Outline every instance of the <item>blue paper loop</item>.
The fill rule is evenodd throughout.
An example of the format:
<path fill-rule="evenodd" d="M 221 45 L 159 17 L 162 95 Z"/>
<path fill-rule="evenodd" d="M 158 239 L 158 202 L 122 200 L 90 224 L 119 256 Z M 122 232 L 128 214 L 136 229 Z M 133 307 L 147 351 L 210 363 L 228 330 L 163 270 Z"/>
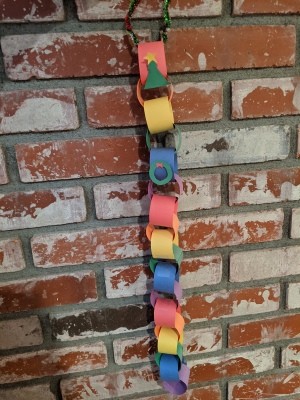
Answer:
<path fill-rule="evenodd" d="M 172 264 L 167 262 L 158 262 L 156 265 L 154 275 L 154 290 L 161 292 L 164 292 L 170 294 L 174 294 L 174 287 L 176 278 L 176 276 L 178 281 L 178 276 L 176 267 Z"/>
<path fill-rule="evenodd" d="M 174 355 L 164 354 L 162 354 L 160 358 L 160 365 L 159 363 L 160 371 L 160 378 L 164 381 L 174 381 L 178 382 L 180 378 L 179 377 L 179 371 L 178 356 Z"/>

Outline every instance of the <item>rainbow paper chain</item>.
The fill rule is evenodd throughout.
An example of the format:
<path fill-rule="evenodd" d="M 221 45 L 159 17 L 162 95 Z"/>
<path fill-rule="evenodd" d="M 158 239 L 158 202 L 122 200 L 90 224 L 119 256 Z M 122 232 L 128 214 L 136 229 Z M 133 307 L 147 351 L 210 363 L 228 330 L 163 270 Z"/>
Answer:
<path fill-rule="evenodd" d="M 181 313 L 180 301 L 182 296 L 182 291 L 179 281 L 180 266 L 183 256 L 183 252 L 179 245 L 179 221 L 177 216 L 178 202 L 178 196 L 165 195 L 154 193 L 154 187 L 160 187 L 176 181 L 181 195 L 182 191 L 182 181 L 178 175 L 177 154 L 181 141 L 181 137 L 179 129 L 175 127 L 171 101 L 173 93 L 172 86 L 168 80 L 165 54 L 163 41 L 147 42 L 138 44 L 138 55 L 140 78 L 137 87 L 137 96 L 141 105 L 143 106 L 147 125 L 146 141 L 150 152 L 150 163 L 148 193 L 150 199 L 149 222 L 146 230 L 146 234 L 151 243 L 151 252 L 150 267 L 154 275 L 154 285 L 150 299 L 154 310 L 155 334 L 157 338 L 157 352 L 154 359 L 158 365 L 163 386 L 168 392 L 178 395 L 183 394 L 187 389 L 190 372 L 183 356 L 183 330 L 185 323 Z M 174 129 L 178 132 L 177 146 L 171 147 L 152 147 L 152 141 L 160 134 L 165 134 Z M 145 90 L 156 90 L 162 88 L 168 89 L 168 95 L 153 98 L 149 100 L 143 100 L 141 92 Z"/>

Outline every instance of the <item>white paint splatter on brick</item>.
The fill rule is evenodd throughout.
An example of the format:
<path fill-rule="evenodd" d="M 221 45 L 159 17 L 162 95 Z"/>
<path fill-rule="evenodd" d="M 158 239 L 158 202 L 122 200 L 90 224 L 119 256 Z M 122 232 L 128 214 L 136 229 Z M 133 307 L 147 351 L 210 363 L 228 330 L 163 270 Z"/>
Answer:
<path fill-rule="evenodd" d="M 291 234 L 291 238 L 297 239 L 295 238 L 300 238 L 300 208 L 298 208 L 292 210 L 292 219 Z"/>
<path fill-rule="evenodd" d="M 47 400 L 55 400 L 55 395 L 51 392 L 49 384 L 41 384 L 43 385 L 28 386 L 24 386 L 14 389 L 7 388 L 0 390 L 0 396 L 1 400 L 42 400 L 40 399 Z"/>
<path fill-rule="evenodd" d="M 17 238 L 13 238 L 9 239 L 0 241 L 0 273 L 12 272 L 21 270 L 25 268 L 26 266 L 23 254 L 21 241 Z"/>
<path fill-rule="evenodd" d="M 30 346 L 39 345 L 43 343 L 43 335 L 41 327 L 40 322 L 37 316 L 31 316 L 31 317 L 13 320 L 3 321 L 0 322 L 0 349 L 5 350 L 17 348 L 26 346 Z"/>

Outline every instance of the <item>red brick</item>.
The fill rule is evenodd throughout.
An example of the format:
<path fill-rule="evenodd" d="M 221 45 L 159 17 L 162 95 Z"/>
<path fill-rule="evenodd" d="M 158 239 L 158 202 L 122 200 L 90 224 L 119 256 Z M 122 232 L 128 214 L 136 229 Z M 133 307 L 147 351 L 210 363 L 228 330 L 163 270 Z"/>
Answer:
<path fill-rule="evenodd" d="M 132 181 L 128 182 L 122 182 L 100 183 L 94 187 L 94 194 L 97 218 L 100 219 L 110 219 L 115 218 L 148 215 L 149 212 L 148 181 Z M 219 207 L 221 203 L 221 175 L 205 175 L 203 176 L 191 176 L 183 178 L 183 192 L 178 204 L 178 211 L 190 211 L 215 208 Z M 160 192 L 169 194 L 176 193 L 176 184 L 163 185 Z"/>
<path fill-rule="evenodd" d="M 296 77 L 287 77 L 283 78 L 268 78 L 233 81 L 232 84 L 232 119 L 241 119 L 265 117 L 272 117 L 286 115 L 296 115 L 300 114 L 300 102 L 298 93 L 300 89 L 300 78 Z"/>
<path fill-rule="evenodd" d="M 281 355 L 282 357 L 282 368 L 296 367 L 300 367 L 300 344 L 298 343 L 293 343 L 282 349 Z"/>
<path fill-rule="evenodd" d="M 143 136 L 117 136 L 113 137 L 90 138 L 79 140 L 44 142 L 16 145 L 16 152 L 20 175 L 22 182 L 30 182 L 110 175 L 121 175 L 149 171 L 148 161 L 149 156 Z M 216 131 L 215 130 L 182 132 L 182 145 L 178 159 L 181 169 L 200 168 L 221 165 L 241 164 L 257 162 L 264 162 L 268 160 L 281 160 L 288 157 L 290 144 L 290 128 L 286 126 L 269 126 L 263 127 Z M 76 163 L 67 155 L 76 154 Z M 257 145 L 258 140 L 260 144 L 259 149 Z"/>
<path fill-rule="evenodd" d="M 3 148 L 0 145 L 0 185 L 1 185 L 5 184 L 9 182 L 7 171 L 6 162 Z"/>
<path fill-rule="evenodd" d="M 195 322 L 220 318 L 234 317 L 244 315 L 256 314 L 274 311 L 279 308 L 280 289 L 278 285 L 271 286 L 246 288 L 228 291 L 224 290 L 217 292 L 195 295 L 186 299 L 182 308 L 184 317 L 187 323 L 191 322 Z"/>
<path fill-rule="evenodd" d="M 283 373 L 276 375 L 263 376 L 255 379 L 251 379 L 243 381 L 233 382 L 229 382 L 229 389 L 228 400 L 262 400 L 269 399 L 272 397 L 282 397 L 299 393 L 300 387 L 300 373 L 296 371 L 293 372 Z"/>
<path fill-rule="evenodd" d="M 85 400 L 83 399 L 96 400 L 113 399 L 132 394 L 142 394 L 149 391 L 161 389 L 161 385 L 158 381 L 158 375 L 157 371 L 149 367 L 143 367 L 138 369 L 123 371 L 102 375 L 90 376 L 67 379 L 63 379 L 60 384 L 63 398 L 63 400 Z M 177 400 L 220 400 L 220 389 L 216 386 L 212 386 L 193 389 L 189 390 L 185 395 L 178 396 Z M 173 395 L 164 395 L 149 397 L 139 399 L 148 400 L 171 400 L 175 397 Z"/>
<path fill-rule="evenodd" d="M 114 373 L 69 379 L 63 379 L 61 382 L 61 389 L 64 400 L 82 400 L 88 398 L 91 400 L 113 399 L 128 395 L 142 393 L 160 388 L 160 383 L 157 382 L 158 378 L 157 370 L 150 367 L 143 367 L 132 370 L 122 371 Z M 190 383 L 194 383 L 217 379 L 227 376 L 233 376 L 237 375 L 262 372 L 274 367 L 274 349 L 268 348 L 254 351 L 235 353 L 207 359 L 195 360 L 189 362 L 191 369 Z"/>
<path fill-rule="evenodd" d="M 237 174 L 230 174 L 229 181 L 229 205 L 238 205 L 257 204 L 272 203 L 284 201 L 294 201 L 300 199 L 300 168 L 292 168 L 288 169 L 267 170 L 248 172 Z"/>
<path fill-rule="evenodd" d="M 149 254 L 149 243 L 145 233 L 145 227 L 140 225 L 131 225 L 118 227 L 109 227 L 91 230 L 67 232 L 63 233 L 37 235 L 32 238 L 32 250 L 35 265 L 39 267 L 48 267 L 75 264 L 90 263 L 143 256 Z M 237 245 L 241 244 L 265 242 L 280 239 L 282 236 L 283 210 L 275 210 L 220 216 L 185 220 L 181 221 L 181 244 L 185 251 Z"/>
<path fill-rule="evenodd" d="M 228 331 L 229 338 L 228 339 L 228 346 L 233 348 L 258 344 L 269 343 L 275 341 L 295 338 L 300 335 L 300 314 L 295 314 L 293 315 L 283 315 L 279 317 L 267 318 L 262 320 L 258 320 L 235 324 L 231 324 Z"/>
<path fill-rule="evenodd" d="M 39 345 L 43 343 L 43 335 L 41 325 L 38 316 L 29 316 L 31 317 L 21 319 L 2 321 L 0 323 L 0 350 L 4 350 L 17 348 L 22 347 Z"/>
<path fill-rule="evenodd" d="M 221 395 L 220 388 L 216 385 L 211 385 L 213 386 L 209 386 L 198 388 L 188 390 L 185 394 L 180 396 L 176 396 L 176 399 L 179 400 L 221 400 Z M 146 397 L 139 400 L 173 400 L 174 396 L 171 394 L 164 394 L 162 395 L 161 395 Z"/>
<path fill-rule="evenodd" d="M 234 0 L 234 9 L 233 11 L 234 15 L 251 14 L 289 14 L 296 13 L 296 14 L 300 13 L 300 4 L 298 0 L 263 0 L 265 1 L 257 0 L 245 0 L 241 1 L 239 0 Z"/>
<path fill-rule="evenodd" d="M 291 246 L 287 247 L 284 247 L 269 249 L 258 250 L 243 252 L 232 253 L 230 257 L 230 282 L 245 282 L 260 279 L 279 278 L 291 275 L 296 275 L 300 274 L 300 266 L 298 261 L 300 256 L 300 246 Z"/>
<path fill-rule="evenodd" d="M 114 20 L 119 19 L 123 20 L 129 5 L 121 0 L 102 0 L 101 4 L 93 2 L 95 0 L 76 0 L 78 16 L 79 20 Z M 221 0 L 197 0 L 192 3 L 186 0 L 183 0 L 179 3 L 170 3 L 169 9 L 171 18 L 176 17 L 216 16 L 221 14 L 222 8 L 222 4 Z M 146 3 L 141 2 L 138 7 L 137 7 L 133 17 L 138 18 L 154 19 L 161 18 L 161 3 L 157 0 L 151 0 Z"/>
<path fill-rule="evenodd" d="M 0 17 L 0 21 L 4 23 L 27 22 L 37 22 L 60 21 L 64 21 L 64 9 L 62 0 L 49 0 L 42 2 L 38 0 L 16 0 L 12 2 L 11 0 L 2 0 L 1 3 Z"/>
<path fill-rule="evenodd" d="M 116 399 L 123 396 L 132 394 L 145 393 L 148 391 L 161 389 L 161 385 L 157 382 L 158 378 L 158 372 L 153 368 L 146 366 L 130 370 L 115 372 L 108 372 L 104 375 L 100 375 L 63 379 L 61 380 L 60 384 L 63 400 L 83 400 L 87 398 L 91 400 Z"/>
<path fill-rule="evenodd" d="M 0 283 L 0 296 L 1 302 L 0 309 L 0 313 L 5 313 L 16 312 L 55 306 L 91 302 L 97 300 L 97 293 L 95 272 L 90 271 L 79 272 L 61 275 L 51 275 L 46 277 L 34 278 L 29 278 L 25 280 L 12 281 L 8 282 Z"/>
<path fill-rule="evenodd" d="M 0 195 L 0 230 L 8 230 L 30 228 L 53 225 L 58 225 L 84 221 L 86 218 L 86 209 L 83 189 L 80 187 L 72 187 L 74 188 L 56 189 L 39 191 L 21 192 L 17 192 Z"/>
<path fill-rule="evenodd" d="M 138 337 L 126 339 L 117 339 L 113 341 L 115 362 L 119 365 L 125 365 L 143 362 L 147 362 L 154 359 L 154 355 L 156 351 L 156 345 L 157 341 L 156 337 L 147 335 L 149 336 Z M 217 327 L 205 328 L 185 332 L 184 337 L 184 354 L 189 355 L 212 352 L 221 349 L 222 345 L 222 331 L 220 326 Z"/>
<path fill-rule="evenodd" d="M 292 210 L 292 215 L 291 228 L 291 232 L 290 234 L 291 238 L 300 238 L 300 208 L 297 208 Z"/>
<path fill-rule="evenodd" d="M 145 118 L 143 109 L 137 100 L 136 91 L 136 85 L 131 86 L 116 86 L 90 87 L 85 89 L 85 95 L 87 107 L 87 114 L 89 125 L 95 128 L 108 127 L 117 127 L 143 125 L 145 124 Z M 187 82 L 174 85 L 174 94 L 172 102 L 172 107 L 174 114 L 175 122 L 180 123 L 210 121 L 218 120 L 222 118 L 222 96 L 222 83 L 217 81 L 215 82 L 209 82 L 191 83 Z"/>
<path fill-rule="evenodd" d="M 0 394 L 1 400 L 24 400 L 28 399 L 33 400 L 55 400 L 55 397 L 50 388 L 50 384 L 39 384 L 41 385 L 29 386 L 24 386 L 14 389 L 8 388 L 0 390 Z"/>
<path fill-rule="evenodd" d="M 28 182 L 44 180 L 55 180 L 118 174 L 126 174 L 138 172 L 146 172 L 148 168 L 148 160 L 149 156 L 144 139 L 137 136 L 127 136 L 115 138 L 111 137 L 64 141 L 48 142 L 32 144 L 21 144 L 16 146 L 16 152 L 22 182 Z M 76 154 L 76 163 L 72 157 L 68 157 L 69 154 Z"/>
<path fill-rule="evenodd" d="M 136 74 L 138 70 L 136 51 L 132 46 L 126 33 L 122 31 L 107 31 L 105 32 L 28 34 L 8 36 L 3 37 L 1 41 L 6 73 L 9 78 L 13 80 L 27 80 L 33 78 L 42 79 L 83 77 L 107 75 Z M 150 32 L 139 30 L 139 37 L 148 40 L 150 39 Z M 55 59 L 55 63 L 51 62 Z"/>
<path fill-rule="evenodd" d="M 26 266 L 22 248 L 22 244 L 19 238 L 10 238 L 12 239 L 0 240 L 0 273 L 19 271 L 25 268 Z"/>
<path fill-rule="evenodd" d="M 153 286 L 152 273 L 148 265 L 138 264 L 140 265 L 131 265 L 123 267 L 109 267 L 104 270 L 106 290 L 106 296 L 109 298 L 115 298 L 128 297 L 136 295 L 143 295 L 149 292 Z M 184 259 L 181 265 L 180 274 L 180 282 L 183 289 L 196 288 L 206 285 L 213 285 L 221 282 L 222 274 L 222 259 L 220 255 L 215 255 L 211 256 L 203 256 L 195 258 Z"/>
<path fill-rule="evenodd" d="M 59 349 L 43 350 L 35 352 L 13 355 L 1 358 L 0 363 L 0 383 L 7 383 L 23 381 L 49 376 L 53 376 L 77 372 L 87 371 L 107 367 L 107 355 L 106 348 L 103 342 L 98 342 L 91 345 L 86 345 Z"/>
<path fill-rule="evenodd" d="M 225 27 L 187 28 L 171 30 L 166 45 L 166 54 L 168 65 L 168 72 L 183 72 L 236 69 L 243 68 L 263 68 L 268 67 L 291 66 L 295 64 L 295 27 L 291 25 L 288 26 L 256 25 L 254 26 L 229 26 Z"/>
<path fill-rule="evenodd" d="M 78 129 L 79 123 L 76 105 L 76 101 L 74 89 L 44 89 L 42 90 L 22 90 L 6 92 L 0 92 L 0 133 L 4 134 L 30 132 L 43 132 L 69 130 Z"/>
<path fill-rule="evenodd" d="M 274 359 L 275 353 L 274 348 L 265 348 L 257 350 L 237 353 L 228 353 L 224 355 L 189 362 L 191 368 L 190 383 L 204 382 L 227 377 L 263 372 L 274 368 Z"/>

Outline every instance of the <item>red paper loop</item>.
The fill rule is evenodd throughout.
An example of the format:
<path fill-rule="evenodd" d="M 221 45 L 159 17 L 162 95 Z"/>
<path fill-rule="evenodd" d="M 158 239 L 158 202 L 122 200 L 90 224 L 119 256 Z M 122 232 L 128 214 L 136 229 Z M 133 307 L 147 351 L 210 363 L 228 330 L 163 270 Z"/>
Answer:
<path fill-rule="evenodd" d="M 154 320 L 156 325 L 169 327 L 171 328 L 175 328 L 176 311 L 177 307 L 176 303 L 173 299 L 168 299 L 158 298 L 155 305 L 154 312 Z"/>
<path fill-rule="evenodd" d="M 157 62 L 157 66 L 162 75 L 167 79 L 167 69 L 165 53 L 164 49 L 164 45 L 162 41 L 157 41 L 153 42 L 144 42 L 138 44 L 138 57 L 140 77 L 142 85 L 144 85 L 147 79 L 148 73 L 148 64 L 145 58 L 149 52 L 150 53 L 154 54 Z"/>
<path fill-rule="evenodd" d="M 178 206 L 178 201 L 177 197 L 171 196 L 163 196 L 154 194 L 151 200 L 149 214 L 149 223 L 155 226 L 159 226 L 171 228 L 176 229 L 176 226 L 174 226 L 174 222 L 177 226 L 178 219 L 174 219 L 174 215 L 176 217 Z"/>

